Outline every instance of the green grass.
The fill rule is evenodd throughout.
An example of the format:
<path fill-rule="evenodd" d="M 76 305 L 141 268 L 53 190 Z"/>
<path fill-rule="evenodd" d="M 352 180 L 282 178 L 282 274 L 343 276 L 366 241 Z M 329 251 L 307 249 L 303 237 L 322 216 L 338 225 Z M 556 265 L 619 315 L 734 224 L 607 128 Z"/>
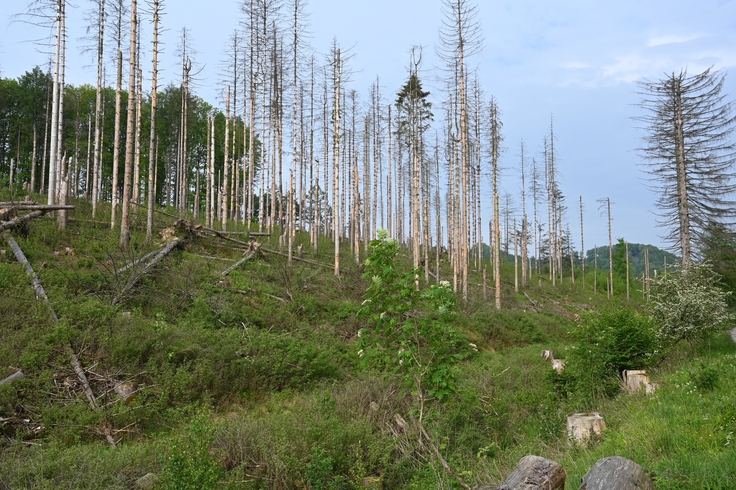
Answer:
<path fill-rule="evenodd" d="M 0 387 L 0 417 L 18 416 L 45 425 L 38 435 L 20 425 L 5 425 L 0 443 L 0 488 L 130 488 L 143 474 L 208 470 L 188 462 L 187 454 L 207 446 L 224 474 L 217 488 L 362 488 L 365 483 L 380 481 L 384 488 L 456 488 L 423 444 L 409 412 L 412 405 L 400 379 L 393 373 L 360 369 L 356 333 L 366 325 L 355 316 L 367 285 L 346 244 L 342 247 L 342 276 L 336 279 L 331 270 L 269 254 L 248 262 L 225 278 L 220 273 L 243 255 L 221 240 L 193 237 L 114 303 L 130 279 L 113 271 L 161 245 L 145 243 L 144 214 L 134 221 L 131 249 L 122 253 L 117 246 L 117 231 L 109 229 L 109 208 L 102 204 L 93 221 L 89 204 L 76 202 L 80 206 L 64 232 L 50 219 L 35 220 L 14 234 L 45 286 L 61 322 L 54 328 L 46 308 L 37 301 L 26 275 L 3 242 L 0 267 L 0 379 L 22 368 L 27 378 Z M 565 418 L 581 408 L 580 400 L 563 396 L 555 389 L 556 377 L 539 353 L 552 348 L 560 358 L 568 351 L 587 313 L 628 306 L 641 307 L 641 295 L 633 292 L 630 304 L 618 289 L 613 300 L 592 291 L 592 274 L 587 272 L 585 288 L 578 272 L 574 285 L 567 276 L 553 289 L 547 277 L 532 279 L 523 296 L 513 292 L 513 268 L 504 268 L 503 310 L 495 310 L 492 294 L 484 301 L 480 273 L 471 272 L 471 298 L 461 305 L 457 325 L 479 352 L 460 364 L 460 393 L 441 404 L 432 403 L 425 422 L 447 459 L 470 484 L 500 484 L 524 455 L 535 454 L 561 462 L 568 472 L 568 486 L 574 488 L 597 459 L 617 454 L 642 464 L 660 489 L 729 488 L 736 479 L 736 346 L 725 333 L 705 344 L 681 345 L 649 371 L 662 388 L 653 396 L 616 394 L 613 398 L 595 397 L 585 402 L 605 417 L 607 429 L 599 440 L 584 448 L 567 444 Z M 86 368 L 102 409 L 89 409 L 63 347 L 69 342 Z M 310 250 L 308 236 L 299 232 L 296 242 L 304 244 L 305 258 L 330 264 L 334 253 L 331 242 L 322 238 L 317 252 Z M 127 404 L 112 392 L 114 382 L 133 378 L 141 388 L 138 397 Z M 214 440 L 197 445 L 203 425 L 212 428 Z M 119 447 L 111 449 L 103 435 L 105 428 L 113 429 Z M 261 239 L 264 247 L 278 249 L 278 233 Z M 157 231 L 171 225 L 171 218 L 157 216 Z M 452 278 L 448 264 L 443 262 L 441 277 Z M 74 249 L 73 255 L 53 254 L 67 247 Z"/>

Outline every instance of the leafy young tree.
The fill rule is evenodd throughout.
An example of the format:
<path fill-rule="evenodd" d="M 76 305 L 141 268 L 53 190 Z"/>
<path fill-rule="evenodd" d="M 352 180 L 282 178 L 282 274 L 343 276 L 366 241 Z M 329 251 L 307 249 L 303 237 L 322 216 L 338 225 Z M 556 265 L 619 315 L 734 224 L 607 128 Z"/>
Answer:
<path fill-rule="evenodd" d="M 659 337 L 673 345 L 683 340 L 693 342 L 725 328 L 733 321 L 734 315 L 728 308 L 727 300 L 731 293 L 723 290 L 720 286 L 720 277 L 713 269 L 713 265 L 706 263 L 691 263 L 687 268 L 675 267 L 664 274 L 651 280 L 651 301 L 650 306 L 652 315 L 659 323 Z"/>
<path fill-rule="evenodd" d="M 710 68 L 701 73 L 690 76 L 685 69 L 656 81 L 644 80 L 640 82 L 642 100 L 641 105 L 647 114 L 637 119 L 645 124 L 647 134 L 644 138 L 644 145 L 639 149 L 646 161 L 645 168 L 650 175 L 650 188 L 659 193 L 660 224 L 669 230 L 666 240 L 681 251 L 683 267 L 687 268 L 702 248 L 705 230 L 712 223 L 730 224 L 736 216 L 736 203 L 733 199 L 736 185 L 731 177 L 736 159 L 736 145 L 730 140 L 736 119 L 733 115 L 732 103 L 725 100 L 726 96 L 722 91 L 725 75 Z"/>

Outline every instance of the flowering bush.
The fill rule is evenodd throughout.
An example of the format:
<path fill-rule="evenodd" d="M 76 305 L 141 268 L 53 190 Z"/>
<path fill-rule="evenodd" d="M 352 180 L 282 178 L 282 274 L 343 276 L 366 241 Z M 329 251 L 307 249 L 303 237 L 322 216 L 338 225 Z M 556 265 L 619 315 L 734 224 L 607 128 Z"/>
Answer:
<path fill-rule="evenodd" d="M 723 291 L 719 286 L 720 277 L 708 262 L 700 264 L 692 264 L 685 270 L 678 268 L 652 280 L 652 300 L 650 308 L 652 315 L 659 323 L 659 334 L 662 340 L 675 344 L 682 340 L 693 341 L 704 338 L 717 331 L 724 329 L 733 322 L 734 316 L 728 309 L 727 300 L 731 293 Z"/>

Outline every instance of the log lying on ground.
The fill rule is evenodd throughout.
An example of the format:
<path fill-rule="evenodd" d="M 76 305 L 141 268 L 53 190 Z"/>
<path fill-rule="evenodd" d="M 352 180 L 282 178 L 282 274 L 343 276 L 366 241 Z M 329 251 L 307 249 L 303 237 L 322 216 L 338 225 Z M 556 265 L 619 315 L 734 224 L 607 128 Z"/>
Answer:
<path fill-rule="evenodd" d="M 251 252 L 244 256 L 244 257 L 234 264 L 221 273 L 222 276 L 225 276 L 229 275 L 232 271 L 241 266 L 241 265 L 255 256 L 255 253 Z"/>
<path fill-rule="evenodd" d="M 76 206 L 72 205 L 63 205 L 59 204 L 55 205 L 40 205 L 36 203 L 18 202 L 20 203 L 0 203 L 0 208 L 10 208 L 20 210 L 43 211 L 48 212 L 58 210 L 74 210 Z"/>
<path fill-rule="evenodd" d="M 498 488 L 498 490 L 546 490 L 565 489 L 566 473 L 563 467 L 555 461 L 550 460 L 537 456 L 529 455 L 522 458 L 509 476 Z"/>
<path fill-rule="evenodd" d="M 0 381 L 0 386 L 4 384 L 14 382 L 12 381 L 18 380 L 24 378 L 24 375 L 22 371 L 17 371 L 16 373 L 12 374 L 4 379 Z"/>
<path fill-rule="evenodd" d="M 132 262 L 122 267 L 116 271 L 119 275 L 143 262 L 151 258 L 162 251 L 166 247 L 164 246 L 147 254 Z"/>
<path fill-rule="evenodd" d="M 39 202 L 25 199 L 27 200 L 22 201 L 18 201 L 0 202 L 0 208 L 14 207 L 24 205 L 37 205 L 38 203 Z"/>
<path fill-rule="evenodd" d="M 23 265 L 27 275 L 32 276 L 32 283 L 37 299 L 41 298 L 49 311 L 55 325 L 58 324 L 58 317 L 52 306 L 40 280 L 25 256 L 20 247 L 10 233 L 6 233 L 5 237 L 19 263 Z M 91 407 L 94 409 L 98 408 L 96 400 L 80 362 L 78 358 L 72 349 L 70 344 L 66 343 L 64 347 L 65 351 L 69 356 L 73 369 L 80 380 Z"/>
<path fill-rule="evenodd" d="M 46 211 L 38 210 L 40 211 L 35 211 L 14 220 L 6 221 L 0 223 L 0 232 L 12 229 L 24 222 L 35 218 L 44 215 Z"/>
<path fill-rule="evenodd" d="M 123 287 L 113 299 L 112 303 L 116 304 L 120 302 L 128 291 L 146 274 L 160 261 L 177 246 L 185 242 L 187 240 L 177 237 L 176 237 L 164 247 L 158 251 L 154 257 L 150 260 L 136 276 Z"/>
<path fill-rule="evenodd" d="M 334 269 L 334 265 L 322 263 L 315 261 L 296 257 L 292 255 L 292 260 L 294 260 L 326 268 L 332 270 Z M 269 253 L 289 258 L 288 257 L 288 254 L 264 248 L 262 248 L 263 251 Z"/>
<path fill-rule="evenodd" d="M 651 479 L 640 465 L 635 462 L 619 456 L 605 458 L 598 460 L 588 473 L 582 479 L 582 483 L 578 490 L 657 490 Z"/>

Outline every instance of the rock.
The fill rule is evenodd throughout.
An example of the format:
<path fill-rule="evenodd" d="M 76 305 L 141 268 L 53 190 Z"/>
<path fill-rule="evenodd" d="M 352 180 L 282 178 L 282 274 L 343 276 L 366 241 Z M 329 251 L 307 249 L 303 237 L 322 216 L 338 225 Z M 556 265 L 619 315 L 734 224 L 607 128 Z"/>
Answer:
<path fill-rule="evenodd" d="M 583 478 L 579 490 L 657 490 L 651 479 L 640 465 L 635 462 L 619 456 L 605 458 L 598 460 L 588 473 Z"/>
<path fill-rule="evenodd" d="M 154 488 L 160 481 L 159 477 L 152 473 L 148 473 L 135 481 L 134 488 L 144 490 L 150 490 Z"/>
<path fill-rule="evenodd" d="M 566 473 L 563 467 L 555 462 L 538 456 L 530 455 L 522 458 L 509 476 L 498 488 L 498 490 L 547 490 L 564 489 L 566 477 Z M 476 487 L 482 489 L 491 489 L 488 486 Z"/>
<path fill-rule="evenodd" d="M 600 436 L 605 426 L 604 418 L 598 413 L 578 413 L 567 417 L 567 428 L 568 440 L 584 446 L 589 440 L 593 434 Z"/>
<path fill-rule="evenodd" d="M 122 397 L 126 403 L 128 403 L 135 399 L 138 393 L 138 386 L 136 382 L 132 381 L 118 383 L 114 388 L 115 393 Z"/>

